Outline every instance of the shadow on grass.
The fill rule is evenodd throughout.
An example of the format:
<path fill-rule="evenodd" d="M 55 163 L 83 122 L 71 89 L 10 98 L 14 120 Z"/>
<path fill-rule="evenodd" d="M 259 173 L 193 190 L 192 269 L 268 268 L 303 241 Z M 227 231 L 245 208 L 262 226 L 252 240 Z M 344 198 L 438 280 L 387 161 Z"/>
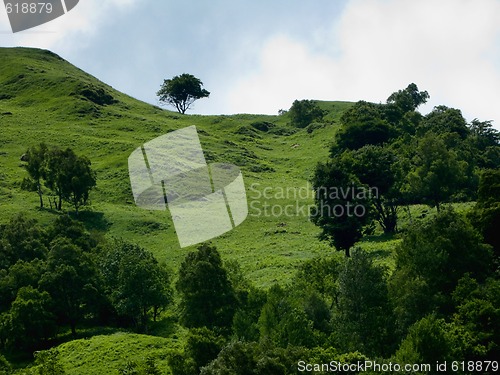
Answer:
<path fill-rule="evenodd" d="M 381 243 L 384 243 L 398 238 L 396 234 L 392 233 L 388 234 L 384 233 L 382 233 L 378 235 L 373 235 L 365 236 L 362 240 L 361 238 L 360 242 Z"/>
<path fill-rule="evenodd" d="M 150 335 L 164 337 L 168 337 L 174 334 L 177 330 L 177 318 L 174 316 L 166 316 L 155 322 L 149 322 L 148 333 Z"/>
<path fill-rule="evenodd" d="M 77 219 L 82 222 L 87 230 L 92 231 L 100 231 L 104 232 L 108 230 L 112 226 L 112 222 L 109 221 L 105 216 L 103 212 L 99 212 L 91 211 L 83 210 L 85 211 L 80 211 L 77 218 L 76 218 L 73 213 L 72 217 Z"/>

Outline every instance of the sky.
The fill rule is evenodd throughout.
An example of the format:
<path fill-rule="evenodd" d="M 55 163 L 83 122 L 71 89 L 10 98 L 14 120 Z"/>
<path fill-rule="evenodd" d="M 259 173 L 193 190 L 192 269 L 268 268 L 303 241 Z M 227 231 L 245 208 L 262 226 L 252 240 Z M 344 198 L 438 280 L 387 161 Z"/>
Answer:
<path fill-rule="evenodd" d="M 426 114 L 439 104 L 461 109 L 466 119 L 492 120 L 495 127 L 500 130 L 500 0 L 211 0 L 80 0 L 79 4 L 64 16 L 32 29 L 13 34 L 5 11 L 0 8 L 0 47 L 23 46 L 49 49 L 102 81 L 135 98 L 158 105 L 156 93 L 164 80 L 183 73 L 194 74 L 211 93 L 210 98 L 197 101 L 189 113 L 210 114 L 259 113 L 276 115 L 280 109 L 288 109 L 295 99 L 301 99 L 385 102 L 389 95 L 413 82 L 430 94 L 430 101 L 419 110 Z"/>

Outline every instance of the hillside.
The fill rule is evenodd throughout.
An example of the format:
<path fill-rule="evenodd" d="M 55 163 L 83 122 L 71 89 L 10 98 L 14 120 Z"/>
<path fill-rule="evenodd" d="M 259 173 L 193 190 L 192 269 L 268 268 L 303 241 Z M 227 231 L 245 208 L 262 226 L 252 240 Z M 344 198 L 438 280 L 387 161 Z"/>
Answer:
<path fill-rule="evenodd" d="M 306 195 L 307 182 L 317 162 L 326 158 L 329 144 L 337 128 L 336 122 L 341 114 L 351 104 L 344 102 L 324 102 L 320 105 L 329 112 L 324 125 L 298 131 L 288 126 L 286 116 L 235 115 L 229 116 L 182 115 L 141 102 L 115 90 L 48 51 L 23 48 L 1 48 L 0 56 L 0 223 L 8 221 L 13 214 L 24 212 L 43 221 L 52 219 L 56 214 L 48 210 L 39 211 L 37 195 L 20 190 L 20 183 L 26 174 L 19 159 L 27 148 L 41 142 L 62 147 L 71 147 L 76 153 L 88 156 L 97 172 L 98 187 L 91 194 L 92 206 L 81 213 L 88 229 L 107 232 L 108 236 L 123 237 L 144 247 L 175 268 L 190 248 L 180 249 L 169 213 L 146 211 L 134 206 L 128 174 L 127 161 L 129 154 L 145 142 L 171 131 L 193 125 L 197 126 L 206 159 L 211 162 L 227 162 L 237 164 L 243 172 L 249 203 L 256 201 L 246 221 L 234 230 L 212 241 L 227 259 L 238 259 L 244 272 L 258 285 L 267 286 L 276 280 L 287 281 L 300 261 L 332 250 L 316 238 L 318 229 L 301 213 L 287 217 L 279 215 L 282 207 L 311 204 L 311 198 Z M 276 215 L 256 216 L 257 209 L 266 203 L 277 206 Z M 257 122 L 272 123 L 270 131 L 260 131 L 251 125 Z M 267 199 L 258 195 L 266 188 L 272 197 Z M 302 190 L 305 200 L 297 196 Z"/>
<path fill-rule="evenodd" d="M 499 238 L 500 134 L 492 129 L 490 121 L 465 121 L 459 109 L 439 106 L 423 117 L 416 109 L 430 97 L 413 83 L 392 94 L 385 104 L 296 100 L 289 110 L 276 115 L 183 115 L 147 104 L 119 92 L 48 51 L 23 48 L 0 50 L 0 374 L 213 374 L 228 373 L 282 374 L 315 373 L 336 372 L 327 364 L 392 363 L 403 372 L 433 373 L 431 363 L 467 364 L 460 373 L 496 373 L 499 353 Z M 196 126 L 205 159 L 210 163 L 232 163 L 241 168 L 248 200 L 249 215 L 238 227 L 202 245 L 181 248 L 171 216 L 177 221 L 176 212 L 146 210 L 135 205 L 128 169 L 129 156 L 136 150 L 137 171 L 131 175 L 153 181 L 166 157 L 148 142 L 175 130 L 192 128 L 180 134 L 182 161 L 173 167 L 183 171 L 204 165 L 200 151 L 189 146 L 193 139 L 192 126 Z M 27 168 L 39 163 L 47 190 L 81 187 L 84 176 L 94 182 L 87 160 L 63 150 L 26 151 L 42 142 L 89 158 L 97 176 L 97 186 L 90 194 L 90 205 L 74 211 L 67 202 L 58 212 L 45 194 L 45 208 L 41 208 L 38 194 L 23 189 L 41 189 L 35 182 L 26 184 Z M 186 172 L 179 195 L 213 203 L 183 187 L 208 181 Z M 318 191 L 316 212 L 312 219 L 336 248 L 319 239 L 320 230 L 308 218 L 313 199 L 311 179 Z M 234 225 L 237 219 L 231 203 L 237 192 L 226 188 L 224 197 Z M 212 170 L 210 185 L 219 186 L 222 178 Z M 170 181 L 163 183 L 163 195 L 172 194 Z M 50 186 L 52 179 L 62 174 L 59 187 Z"/>

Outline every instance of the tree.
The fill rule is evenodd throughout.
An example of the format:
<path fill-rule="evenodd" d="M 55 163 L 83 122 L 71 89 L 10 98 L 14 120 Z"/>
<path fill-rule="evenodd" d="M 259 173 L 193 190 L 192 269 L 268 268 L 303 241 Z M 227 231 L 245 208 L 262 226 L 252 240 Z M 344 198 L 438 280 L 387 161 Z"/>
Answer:
<path fill-rule="evenodd" d="M 392 328 L 392 312 L 390 308 L 386 278 L 386 271 L 382 266 L 374 265 L 368 254 L 358 249 L 351 258 L 345 259 L 339 275 L 339 292 L 333 318 L 335 323 L 334 333 L 338 346 L 346 352 L 353 352 L 357 350 L 370 356 L 378 356 L 391 353 L 390 343 Z"/>
<path fill-rule="evenodd" d="M 497 358 L 500 356 L 500 280 L 493 278 L 487 279 L 484 283 L 480 283 L 466 274 L 459 282 L 452 296 L 456 309 L 452 322 L 457 326 L 457 331 L 462 333 L 462 336 L 466 336 L 467 340 L 460 340 L 462 353 L 461 357 L 465 360 L 481 360 Z"/>
<path fill-rule="evenodd" d="M 75 209 L 76 214 L 78 217 L 79 208 L 87 204 L 90 192 L 96 185 L 96 174 L 91 168 L 91 163 L 89 159 L 83 156 L 81 157 L 77 157 L 73 159 L 71 164 L 68 165 L 67 173 L 69 174 L 66 186 L 65 187 L 65 198 Z"/>
<path fill-rule="evenodd" d="M 313 186 L 315 193 L 315 207 L 311 215 L 311 221 L 322 228 L 321 239 L 326 240 L 338 250 L 344 250 L 346 257 L 350 256 L 350 248 L 362 237 L 363 227 L 368 221 L 368 211 L 366 207 L 368 203 L 366 190 L 353 175 L 348 172 L 342 162 L 342 155 L 333 158 L 325 164 L 321 163 L 317 165 L 313 180 Z"/>
<path fill-rule="evenodd" d="M 431 130 L 434 134 L 453 133 L 457 133 L 463 140 L 469 135 L 469 131 L 466 120 L 464 119 L 460 110 L 441 105 L 435 107 L 431 112 L 424 117 L 418 129 L 419 134 L 424 135 L 422 134 Z"/>
<path fill-rule="evenodd" d="M 346 150 L 356 150 L 368 144 L 375 145 L 380 145 L 386 143 L 396 135 L 396 130 L 387 120 L 384 115 L 383 109 L 383 105 L 359 101 L 346 111 L 343 114 L 341 118 L 342 128 L 335 134 L 335 142 L 331 150 L 332 155 L 339 154 Z"/>
<path fill-rule="evenodd" d="M 54 335 L 56 327 L 55 317 L 51 312 L 52 304 L 52 300 L 49 293 L 40 291 L 30 286 L 20 289 L 15 300 L 12 304 L 10 312 L 12 330 L 11 337 L 15 346 L 24 350 L 32 350 L 39 346 L 42 341 L 46 341 Z"/>
<path fill-rule="evenodd" d="M 433 364 L 439 362 L 450 361 L 456 358 L 452 353 L 453 344 L 448 332 L 449 328 L 444 319 L 439 319 L 434 315 L 430 315 L 423 318 L 410 327 L 408 334 L 405 338 L 400 347 L 395 355 L 396 360 L 400 363 L 426 363 Z M 435 370 L 428 374 L 440 374 Z"/>
<path fill-rule="evenodd" d="M 472 221 L 476 228 L 480 231 L 484 238 L 485 242 L 493 246 L 497 259 L 500 260 L 500 233 L 498 229 L 500 226 L 500 170 L 486 170 L 481 174 L 478 192 L 478 197 L 477 202 L 470 215 Z"/>
<path fill-rule="evenodd" d="M 77 216 L 79 208 L 87 203 L 89 197 L 89 193 L 96 185 L 96 174 L 91 168 L 91 162 L 85 157 L 79 157 L 69 148 L 63 150 L 56 148 L 52 148 L 46 156 L 46 162 L 45 177 L 46 185 L 55 193 L 58 198 L 56 205 L 57 210 L 61 210 L 63 199 L 74 206 Z"/>
<path fill-rule="evenodd" d="M 215 247 L 205 244 L 199 247 L 197 251 L 188 253 L 181 265 L 179 271 L 179 276 L 176 287 L 181 296 L 181 322 L 188 327 L 204 327 L 212 328 L 217 327 L 226 328 L 230 327 L 236 307 L 236 300 L 235 293 L 222 262 L 220 255 Z"/>
<path fill-rule="evenodd" d="M 312 100 L 295 100 L 292 105 L 288 112 L 292 125 L 299 128 L 304 128 L 316 120 L 320 121 L 326 113 Z"/>
<path fill-rule="evenodd" d="M 290 294 L 291 290 L 283 288 L 276 284 L 271 287 L 268 293 L 267 300 L 262 310 L 259 320 L 259 325 L 261 337 L 268 339 L 276 345 L 284 348 L 290 345 L 313 347 L 315 343 L 315 337 L 313 327 L 313 322 L 308 318 L 304 308 L 294 303 L 293 299 Z"/>
<path fill-rule="evenodd" d="M 397 225 L 397 212 L 401 199 L 399 191 L 402 180 L 402 172 L 398 162 L 398 158 L 394 152 L 386 147 L 370 145 L 366 145 L 361 148 L 351 152 L 343 154 L 343 159 L 347 169 L 351 171 L 363 185 L 376 192 L 369 197 L 375 212 L 375 219 L 378 221 L 385 233 L 395 233 Z"/>
<path fill-rule="evenodd" d="M 482 243 L 482 239 L 469 222 L 450 209 L 442 211 L 431 219 L 417 223 L 405 234 L 401 243 L 396 249 L 396 265 L 390 281 L 390 292 L 399 326 L 400 332 L 404 332 L 413 323 L 431 313 L 449 314 L 452 308 L 451 294 L 456 287 L 460 279 L 467 273 L 479 280 L 484 280 L 490 272 L 491 250 L 489 246 Z"/>
<path fill-rule="evenodd" d="M 15 299 L 19 289 L 29 286 L 36 288 L 39 280 L 44 271 L 45 267 L 44 262 L 38 259 L 35 259 L 30 262 L 19 260 L 6 271 L 3 275 L 0 272 L 0 299 L 0 312 L 9 310 L 11 304 Z"/>
<path fill-rule="evenodd" d="M 55 302 L 54 309 L 60 321 L 69 323 L 71 328 L 72 334 L 76 336 L 76 324 L 87 314 L 94 312 L 97 307 L 100 294 L 101 296 L 100 287 L 101 283 L 97 275 L 97 269 L 89 254 L 84 252 L 65 238 L 57 238 L 52 244 L 47 261 L 47 271 L 41 278 L 39 283 L 41 288 L 49 292 Z"/>
<path fill-rule="evenodd" d="M 40 208 L 44 208 L 43 198 L 42 181 L 44 177 L 45 173 L 45 159 L 48 149 L 48 148 L 43 142 L 38 146 L 34 146 L 29 148 L 26 153 L 27 163 L 25 167 L 29 175 L 29 178 L 25 178 L 22 185 L 24 189 L 28 190 L 32 190 L 36 191 L 39 196 L 40 204 Z"/>
<path fill-rule="evenodd" d="M 415 83 L 411 83 L 405 89 L 392 93 L 387 100 L 388 107 L 394 106 L 398 110 L 400 118 L 406 113 L 414 111 L 421 105 L 426 103 L 430 96 L 427 91 L 418 91 L 418 87 Z"/>
<path fill-rule="evenodd" d="M 442 136 L 429 132 L 419 139 L 415 156 L 412 161 L 412 169 L 407 177 L 407 183 L 405 188 L 408 193 L 419 198 L 440 210 L 440 204 L 444 201 L 450 199 L 452 195 L 458 191 L 466 179 L 466 171 L 469 165 L 464 161 L 459 159 L 457 153 L 453 150 L 448 148 Z"/>
<path fill-rule="evenodd" d="M 500 168 L 500 132 L 494 128 L 493 129 L 492 121 L 479 121 L 478 119 L 474 119 L 469 126 L 469 131 L 470 135 L 468 139 L 472 145 L 475 151 L 475 157 L 477 161 L 477 165 L 481 168 L 498 169 Z"/>
<path fill-rule="evenodd" d="M 30 261 L 34 259 L 45 259 L 46 255 L 48 251 L 46 246 L 47 242 L 46 233 L 40 226 L 36 220 L 27 218 L 23 213 L 15 216 L 2 228 L 0 228 L 0 268 L 6 269 L 17 262 L 19 260 Z"/>
<path fill-rule="evenodd" d="M 165 265 L 159 263 L 151 253 L 137 245 L 118 240 L 116 240 L 109 244 L 101 255 L 100 268 L 104 278 L 106 288 L 106 292 L 119 315 L 133 321 L 136 327 L 141 328 L 147 331 L 148 318 L 151 312 L 155 321 L 160 310 L 164 308 L 171 302 L 172 296 L 170 285 L 170 275 Z"/>
<path fill-rule="evenodd" d="M 77 156 L 72 149 L 68 148 L 64 150 L 55 147 L 49 148 L 43 143 L 38 146 L 29 148 L 27 152 L 27 164 L 25 167 L 29 174 L 29 178 L 25 178 L 21 186 L 28 190 L 36 191 L 39 196 L 40 201 L 40 205 L 43 209 L 43 198 L 42 181 L 57 196 L 58 200 L 55 204 L 56 209 L 61 210 L 63 199 L 71 204 L 75 209 L 77 215 L 80 207 L 87 204 L 90 192 L 96 185 L 96 173 L 92 170 L 90 160 L 83 156 Z"/>
<path fill-rule="evenodd" d="M 184 74 L 165 80 L 157 94 L 160 101 L 166 103 L 175 107 L 179 113 L 184 114 L 196 100 L 210 96 L 210 92 L 202 88 L 203 84 L 201 80 L 190 74 Z"/>

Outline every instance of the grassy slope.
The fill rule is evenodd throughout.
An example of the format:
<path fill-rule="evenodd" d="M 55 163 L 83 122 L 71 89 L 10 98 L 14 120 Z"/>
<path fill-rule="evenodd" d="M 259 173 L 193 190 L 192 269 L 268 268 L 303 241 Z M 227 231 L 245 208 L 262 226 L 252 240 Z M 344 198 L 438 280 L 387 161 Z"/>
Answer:
<path fill-rule="evenodd" d="M 261 207 L 265 202 L 282 206 L 296 204 L 292 189 L 305 188 L 314 165 L 328 156 L 328 144 L 336 130 L 336 125 L 328 125 L 309 134 L 304 129 L 293 135 L 276 135 L 254 130 L 249 125 L 257 120 L 275 123 L 279 127 L 286 127 L 286 117 L 251 115 L 215 116 L 181 115 L 138 101 L 115 90 L 47 51 L 18 48 L 0 50 L 0 145 L 0 222 L 4 222 L 15 213 L 24 212 L 46 222 L 55 216 L 50 210 L 39 211 L 36 194 L 24 192 L 18 186 L 26 174 L 19 159 L 27 148 L 40 142 L 73 148 L 77 153 L 87 155 L 98 173 L 98 187 L 91 195 L 93 206 L 83 215 L 90 229 L 101 230 L 108 229 L 110 235 L 123 237 L 140 244 L 175 268 L 190 248 L 180 249 L 168 212 L 151 212 L 135 207 L 131 193 L 126 161 L 131 152 L 145 142 L 169 131 L 196 124 L 208 161 L 233 162 L 242 168 L 250 200 L 256 200 L 257 193 L 250 189 L 252 185 L 260 190 L 270 186 L 276 194 L 288 188 L 290 199 L 260 200 L 254 205 Z M 259 285 L 267 286 L 276 280 L 287 281 L 298 262 L 320 253 L 333 250 L 316 239 L 317 229 L 303 215 L 292 217 L 262 217 L 249 216 L 246 221 L 234 230 L 212 241 L 226 258 L 239 260 L 245 273 Z M 110 105 L 98 105 L 81 95 L 88 88 L 95 91 L 99 87 L 112 95 L 116 102 Z M 331 110 L 330 119 L 335 121 L 349 104 L 324 102 L 322 106 Z M 310 199 L 299 204 L 311 204 Z M 266 171 L 270 166 L 275 171 Z"/>
<path fill-rule="evenodd" d="M 175 269 L 190 248 L 180 249 L 168 212 L 148 212 L 134 205 L 129 183 L 127 160 L 131 152 L 145 142 L 170 131 L 192 125 L 196 126 L 208 161 L 230 162 L 239 165 L 243 171 L 249 201 L 260 207 L 265 203 L 279 206 L 296 205 L 294 191 L 303 193 L 315 165 L 328 157 L 328 146 L 337 128 L 336 124 L 340 115 L 351 104 L 343 102 L 321 102 L 321 106 L 330 111 L 328 119 L 332 123 L 309 134 L 305 129 L 291 135 L 280 135 L 251 130 L 250 124 L 257 121 L 266 121 L 286 130 L 286 116 L 239 115 L 229 116 L 214 116 L 180 115 L 136 100 L 115 90 L 47 51 L 20 48 L 12 49 L 0 48 L 0 223 L 6 222 L 14 213 L 23 212 L 44 222 L 52 220 L 57 214 L 49 210 L 39 210 L 37 195 L 23 191 L 18 187 L 26 174 L 19 159 L 27 148 L 40 142 L 71 148 L 90 158 L 98 175 L 98 187 L 92 194 L 92 207 L 82 214 L 89 229 L 98 231 L 109 230 L 109 236 L 123 237 L 140 244 Z M 335 251 L 317 239 L 318 229 L 304 216 L 277 217 L 253 216 L 254 210 L 250 209 L 250 217 L 236 229 L 212 241 L 226 259 L 238 259 L 244 272 L 256 285 L 266 287 L 277 281 L 288 282 L 299 262 L 317 255 Z M 176 338 L 161 339 L 122 333 L 66 343 L 61 346 L 63 363 L 70 374 L 93 374 L 108 373 L 110 366 L 121 365 L 124 356 L 132 354 L 137 359 L 158 347 L 176 347 Z M 365 242 L 362 246 L 379 253 L 381 261 L 390 261 L 390 252 L 395 242 L 374 238 Z M 115 103 L 108 105 L 98 105 L 85 98 L 85 90 L 97 92 L 99 88 L 113 96 Z M 255 190 L 262 191 L 267 186 L 275 197 L 271 199 L 258 199 Z M 313 203 L 310 198 L 298 200 L 302 206 Z M 289 198 L 278 196 L 287 189 Z"/>

